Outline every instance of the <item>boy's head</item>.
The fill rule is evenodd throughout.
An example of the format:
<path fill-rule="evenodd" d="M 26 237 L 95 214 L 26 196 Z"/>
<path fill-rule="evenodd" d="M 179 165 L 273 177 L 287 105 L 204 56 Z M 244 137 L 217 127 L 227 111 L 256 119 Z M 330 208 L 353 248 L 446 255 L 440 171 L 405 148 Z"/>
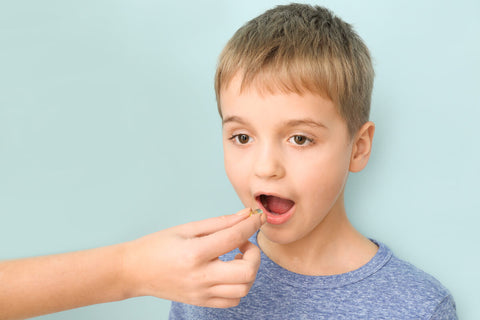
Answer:
<path fill-rule="evenodd" d="M 366 164 L 369 157 L 374 127 L 368 119 L 373 72 L 367 48 L 348 25 L 323 8 L 293 4 L 275 8 L 250 21 L 235 34 L 221 54 L 215 84 L 219 109 L 222 116 L 225 166 L 228 177 L 245 206 L 266 211 L 268 223 L 262 227 L 262 233 L 272 242 L 287 244 L 306 237 L 325 225 L 321 221 L 335 221 L 330 218 L 344 215 L 343 192 L 349 171 L 360 171 Z"/>
<path fill-rule="evenodd" d="M 352 137 L 362 125 L 368 121 L 374 73 L 368 49 L 352 27 L 323 7 L 300 4 L 280 5 L 268 11 L 247 23 L 237 31 L 227 44 L 220 56 L 219 62 L 215 78 L 215 88 L 220 114 L 221 110 L 221 90 L 228 86 L 235 75 L 240 76 L 242 80 L 242 90 L 251 86 L 266 92 L 303 93 L 308 92 L 326 97 L 333 101 L 345 122 Z"/>

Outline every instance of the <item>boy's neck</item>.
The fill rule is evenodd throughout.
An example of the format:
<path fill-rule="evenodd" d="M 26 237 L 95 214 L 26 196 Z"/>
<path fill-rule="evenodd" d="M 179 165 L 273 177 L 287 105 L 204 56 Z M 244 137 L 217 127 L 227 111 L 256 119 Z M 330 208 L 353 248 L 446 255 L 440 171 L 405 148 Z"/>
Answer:
<path fill-rule="evenodd" d="M 293 272 L 306 275 L 329 275 L 340 274 L 355 270 L 366 264 L 376 254 L 378 247 L 372 242 L 361 234 L 352 226 L 347 217 L 342 201 L 341 205 L 336 210 L 332 210 L 319 225 L 306 236 L 292 243 L 286 244 L 280 244 L 272 242 L 259 231 L 257 240 L 260 247 L 267 256 L 276 263 L 286 269 Z"/>

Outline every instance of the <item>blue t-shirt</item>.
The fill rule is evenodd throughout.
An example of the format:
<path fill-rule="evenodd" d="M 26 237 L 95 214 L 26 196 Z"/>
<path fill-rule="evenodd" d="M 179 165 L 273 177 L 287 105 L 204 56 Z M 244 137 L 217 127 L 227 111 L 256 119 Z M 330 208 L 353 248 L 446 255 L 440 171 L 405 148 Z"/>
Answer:
<path fill-rule="evenodd" d="M 226 309 L 206 308 L 173 302 L 170 311 L 170 320 L 187 319 L 207 319 L 211 320 L 246 319 L 252 320 L 263 319 L 416 319 L 457 319 L 454 300 L 446 288 L 433 277 L 410 264 L 395 257 L 385 245 L 375 242 L 379 248 L 376 254 L 368 263 L 356 270 L 343 274 L 328 276 L 307 276 L 291 272 L 281 267 L 271 260 L 262 252 L 261 263 L 256 279 L 248 295 L 243 298 L 238 306 Z M 232 260 L 238 251 L 236 250 L 223 256 L 221 260 Z M 257 245 L 255 234 L 249 241 Z"/>

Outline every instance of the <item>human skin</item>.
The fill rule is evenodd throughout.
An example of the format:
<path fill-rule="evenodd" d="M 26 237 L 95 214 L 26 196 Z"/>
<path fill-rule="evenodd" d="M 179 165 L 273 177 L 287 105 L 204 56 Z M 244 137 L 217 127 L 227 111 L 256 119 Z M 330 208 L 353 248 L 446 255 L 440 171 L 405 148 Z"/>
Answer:
<path fill-rule="evenodd" d="M 377 251 L 376 245 L 356 231 L 347 218 L 344 203 L 344 189 L 350 171 L 361 171 L 368 162 L 374 133 L 374 123 L 366 122 L 353 137 L 349 134 L 346 123 L 331 100 L 308 92 L 303 94 L 261 91 L 251 85 L 240 90 L 241 79 L 238 75 L 220 92 L 220 102 L 223 124 L 224 161 L 227 174 L 238 195 L 245 206 L 264 208 L 258 197 L 259 194 L 273 195 L 294 201 L 294 206 L 289 211 L 290 219 L 280 224 L 273 223 L 278 216 L 267 213 L 267 221 L 258 236 L 258 242 L 262 250 L 274 261 L 288 270 L 307 275 L 323 275 L 338 274 L 354 270 L 368 262 Z"/>
<path fill-rule="evenodd" d="M 193 222 L 163 230 L 132 241 L 111 246 L 76 252 L 47 256 L 0 262 L 0 320 L 21 319 L 60 311 L 93 304 L 116 301 L 139 296 L 152 296 L 196 305 L 223 308 L 237 305 L 248 292 L 255 279 L 260 262 L 260 250 L 247 240 L 266 220 L 263 214 L 250 215 L 251 209 L 247 208 L 235 214 Z M 233 261 L 223 262 L 217 257 L 238 247 L 242 252 Z"/>

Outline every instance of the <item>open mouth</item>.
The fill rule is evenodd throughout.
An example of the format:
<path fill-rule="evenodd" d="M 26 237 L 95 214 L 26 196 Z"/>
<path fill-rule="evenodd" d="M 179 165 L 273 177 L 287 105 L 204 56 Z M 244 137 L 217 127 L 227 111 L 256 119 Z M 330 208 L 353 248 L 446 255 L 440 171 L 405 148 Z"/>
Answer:
<path fill-rule="evenodd" d="M 295 202 L 291 200 L 271 195 L 262 194 L 256 197 L 257 202 L 261 204 L 263 208 L 272 214 L 276 215 L 280 215 L 284 214 L 290 210 L 294 206 Z"/>

